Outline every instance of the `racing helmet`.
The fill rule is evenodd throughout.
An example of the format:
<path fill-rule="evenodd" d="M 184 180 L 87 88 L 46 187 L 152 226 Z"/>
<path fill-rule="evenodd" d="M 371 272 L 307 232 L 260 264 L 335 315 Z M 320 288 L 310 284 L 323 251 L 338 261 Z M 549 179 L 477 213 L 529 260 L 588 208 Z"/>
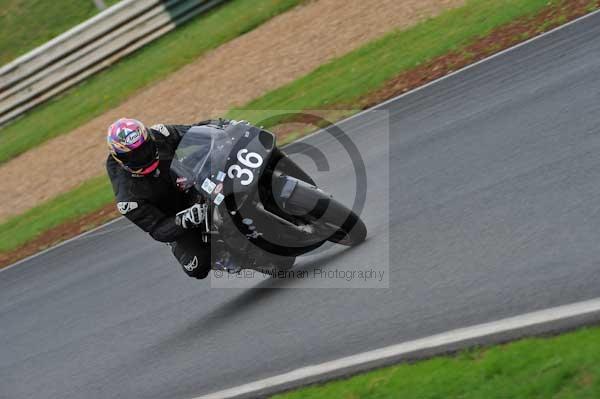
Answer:
<path fill-rule="evenodd" d="M 158 149 L 154 139 L 149 133 L 147 128 L 140 121 L 129 118 L 121 118 L 109 126 L 107 133 L 107 142 L 111 156 L 126 170 L 133 174 L 146 175 L 156 170 L 159 164 Z"/>

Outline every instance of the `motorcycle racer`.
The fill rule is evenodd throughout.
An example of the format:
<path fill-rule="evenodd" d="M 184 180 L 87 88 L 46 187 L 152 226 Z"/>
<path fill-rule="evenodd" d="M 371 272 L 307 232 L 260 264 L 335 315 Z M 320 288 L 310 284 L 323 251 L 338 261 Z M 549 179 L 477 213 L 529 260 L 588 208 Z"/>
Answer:
<path fill-rule="evenodd" d="M 264 273 L 288 270 L 293 266 L 297 257 L 314 250 L 328 241 L 351 247 L 365 241 L 367 230 L 359 215 L 316 186 L 313 180 L 278 147 L 273 133 L 244 121 L 205 121 L 192 125 L 155 125 L 149 128 L 138 120 L 122 118 L 112 124 L 107 131 L 107 142 L 110 154 L 105 164 L 111 181 L 119 212 L 155 239 L 170 244 L 173 253 L 188 276 L 204 279 L 212 268 L 229 272 L 251 269 Z"/>
<path fill-rule="evenodd" d="M 211 268 L 211 258 L 210 243 L 202 243 L 200 231 L 196 228 L 203 222 L 202 208 L 197 204 L 190 207 L 185 194 L 179 190 L 169 170 L 177 145 L 190 127 L 215 123 L 223 123 L 227 121 L 205 121 L 190 125 L 172 125 L 158 124 L 148 128 L 140 121 L 128 118 L 122 118 L 111 124 L 107 132 L 107 141 L 109 152 L 106 162 L 106 169 L 112 185 L 118 211 L 157 241 L 168 243 L 174 255 L 188 276 L 201 279 L 207 276 Z"/>

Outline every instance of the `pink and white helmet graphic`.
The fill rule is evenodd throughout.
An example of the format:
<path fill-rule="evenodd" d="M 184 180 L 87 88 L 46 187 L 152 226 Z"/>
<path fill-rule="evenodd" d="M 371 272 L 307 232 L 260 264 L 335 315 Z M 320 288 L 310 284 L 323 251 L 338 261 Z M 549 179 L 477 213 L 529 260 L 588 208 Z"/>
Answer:
<path fill-rule="evenodd" d="M 148 133 L 144 124 L 137 120 L 128 118 L 121 118 L 108 127 L 107 138 L 107 143 L 112 154 L 126 153 L 136 149 L 143 145 L 148 139 Z"/>

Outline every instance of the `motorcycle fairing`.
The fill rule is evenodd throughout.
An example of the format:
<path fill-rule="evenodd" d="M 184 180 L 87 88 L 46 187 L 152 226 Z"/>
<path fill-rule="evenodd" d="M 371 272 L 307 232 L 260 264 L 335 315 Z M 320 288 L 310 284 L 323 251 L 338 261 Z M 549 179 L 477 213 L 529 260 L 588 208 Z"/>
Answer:
<path fill-rule="evenodd" d="M 228 208 L 233 205 L 233 209 L 239 208 L 245 199 L 256 190 L 260 178 L 269 164 L 272 152 L 275 147 L 275 138 L 272 133 L 243 122 L 238 122 L 223 126 L 217 125 L 194 126 L 188 130 L 179 144 L 171 165 L 171 170 L 180 189 L 185 191 L 193 187 L 207 200 L 213 203 L 219 194 L 234 202 L 228 204 Z M 251 155 L 251 166 L 241 163 L 245 156 Z M 262 160 L 258 166 L 258 159 Z"/>

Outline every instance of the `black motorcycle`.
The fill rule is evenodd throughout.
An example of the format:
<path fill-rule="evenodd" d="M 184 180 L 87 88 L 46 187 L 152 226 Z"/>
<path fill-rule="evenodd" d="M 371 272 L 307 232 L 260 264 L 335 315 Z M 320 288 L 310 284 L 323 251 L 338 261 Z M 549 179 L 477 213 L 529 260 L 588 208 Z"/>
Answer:
<path fill-rule="evenodd" d="M 276 138 L 271 132 L 244 122 L 224 122 L 193 127 L 187 132 L 178 146 L 171 164 L 171 172 L 179 188 L 189 194 L 192 202 L 200 205 L 203 213 L 202 236 L 204 241 L 224 248 L 239 259 L 243 259 L 243 268 L 255 269 L 261 271 L 286 270 L 292 267 L 296 257 L 313 250 L 328 241 L 352 247 L 366 240 L 367 229 L 360 217 L 317 187 L 313 179 L 276 146 Z"/>

